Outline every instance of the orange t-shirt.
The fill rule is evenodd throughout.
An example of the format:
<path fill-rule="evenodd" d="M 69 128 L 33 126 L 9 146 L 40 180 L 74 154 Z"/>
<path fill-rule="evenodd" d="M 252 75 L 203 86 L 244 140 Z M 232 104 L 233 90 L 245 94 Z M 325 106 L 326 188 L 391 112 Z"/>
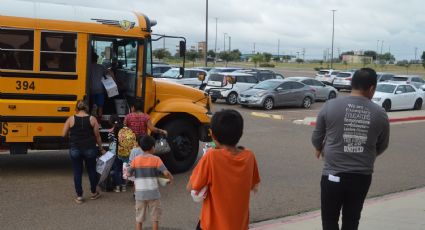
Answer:
<path fill-rule="evenodd" d="M 249 223 L 249 210 L 250 192 L 260 181 L 257 163 L 253 152 L 247 149 L 243 149 L 239 154 L 233 155 L 228 151 L 224 149 L 210 149 L 200 160 L 193 172 L 190 179 L 193 190 L 201 190 L 204 186 L 208 186 L 207 196 L 203 203 L 200 220 L 202 229 L 205 230 L 247 230 Z"/>

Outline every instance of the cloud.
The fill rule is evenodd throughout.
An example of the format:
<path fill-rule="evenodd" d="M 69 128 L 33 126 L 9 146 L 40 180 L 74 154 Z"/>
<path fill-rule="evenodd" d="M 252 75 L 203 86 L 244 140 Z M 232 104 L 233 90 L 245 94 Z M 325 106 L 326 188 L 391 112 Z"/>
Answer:
<path fill-rule="evenodd" d="M 263 0 L 259 1 L 247 0 L 209 0 L 209 48 L 215 49 L 215 18 L 218 18 L 217 45 L 219 50 L 223 48 L 223 38 L 225 32 L 232 37 L 232 48 L 237 48 L 246 53 L 251 53 L 256 42 L 256 51 L 277 53 L 277 44 L 279 39 L 281 45 L 280 50 L 286 54 L 300 52 L 305 49 L 307 58 L 321 58 L 324 50 L 331 47 L 332 19 L 331 9 L 336 9 L 335 18 L 335 48 L 342 51 L 353 50 L 377 50 L 377 40 L 383 41 L 383 51 L 390 49 L 398 59 L 412 59 L 414 55 L 414 47 L 418 47 L 420 51 L 425 50 L 425 14 L 423 14 L 423 4 L 421 0 L 392 1 L 384 0 L 359 0 L 355 1 L 341 0 Z M 101 0 L 72 0 L 44 0 L 51 2 L 57 2 L 69 4 L 77 4 L 108 8 L 139 11 L 158 21 L 158 25 L 154 29 L 156 33 L 186 36 L 190 45 L 195 45 L 200 41 L 205 40 L 205 0 Z M 171 49 L 176 45 L 171 41 L 167 41 L 166 46 Z M 380 52 L 380 43 L 378 48 Z"/>

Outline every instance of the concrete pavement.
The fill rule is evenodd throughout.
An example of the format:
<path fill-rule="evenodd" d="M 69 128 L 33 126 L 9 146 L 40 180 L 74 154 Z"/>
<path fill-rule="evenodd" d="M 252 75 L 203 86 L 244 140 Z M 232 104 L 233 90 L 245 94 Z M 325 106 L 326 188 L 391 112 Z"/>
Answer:
<path fill-rule="evenodd" d="M 425 230 L 425 187 L 421 188 L 383 196 L 366 200 L 363 210 L 359 228 L 363 230 L 378 230 L 382 229 L 389 230 Z M 320 210 L 310 212 L 275 220 L 255 224 L 251 226 L 250 230 L 321 230 L 321 223 Z"/>

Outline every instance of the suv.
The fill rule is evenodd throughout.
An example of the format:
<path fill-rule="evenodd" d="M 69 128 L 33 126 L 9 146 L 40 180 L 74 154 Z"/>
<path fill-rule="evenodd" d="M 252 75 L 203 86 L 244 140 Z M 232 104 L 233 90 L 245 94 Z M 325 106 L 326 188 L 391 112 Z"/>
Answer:
<path fill-rule="evenodd" d="M 333 81 L 333 87 L 337 89 L 338 91 L 342 89 L 346 89 L 351 90 L 351 83 L 354 72 L 339 72 Z"/>
<path fill-rule="evenodd" d="M 392 78 L 391 81 L 395 81 L 400 82 L 400 81 L 405 82 L 408 84 L 414 85 L 417 89 L 421 89 L 424 84 L 425 84 L 425 80 L 420 76 L 416 75 L 397 75 Z"/>
<path fill-rule="evenodd" d="M 274 72 L 270 70 L 262 69 L 248 69 L 244 70 L 239 70 L 235 71 L 235 72 L 251 74 L 255 76 L 258 80 L 260 82 L 267 80 L 274 79 L 284 79 L 284 76 L 280 74 Z"/>
<path fill-rule="evenodd" d="M 234 73 L 214 73 L 210 74 L 205 91 L 210 94 L 213 102 L 214 102 L 218 99 L 225 99 L 226 103 L 232 105 L 237 104 L 237 101 L 239 93 L 250 88 L 255 85 L 259 82 L 255 76 L 251 74 L 232 72 Z M 227 79 L 228 76 L 235 78 L 236 83 L 233 85 L 228 84 Z"/>
<path fill-rule="evenodd" d="M 377 73 L 377 79 L 378 83 L 381 82 L 383 82 L 392 80 L 393 76 L 394 78 L 395 76 L 394 74 L 386 73 Z"/>
<path fill-rule="evenodd" d="M 331 69 L 327 70 L 320 70 L 316 75 L 315 79 L 324 83 L 325 84 L 332 85 L 335 78 L 340 71 Z"/>
<path fill-rule="evenodd" d="M 180 69 L 178 68 L 173 68 L 162 74 L 159 78 L 169 81 L 184 85 L 190 86 L 196 88 L 202 89 L 204 88 L 206 84 L 201 85 L 202 83 L 198 78 L 201 74 L 205 76 L 207 76 L 207 72 L 205 70 L 199 69 L 185 69 L 184 73 L 184 77 L 180 75 Z M 207 82 L 207 78 L 206 80 L 203 82 Z"/>
<path fill-rule="evenodd" d="M 215 67 L 213 68 L 208 71 L 210 74 L 217 73 L 223 73 L 227 72 L 225 73 L 233 72 L 238 70 L 242 70 L 244 68 L 234 67 Z"/>
<path fill-rule="evenodd" d="M 174 67 L 167 64 L 153 64 L 152 67 L 152 72 L 154 77 L 160 77 L 160 75 L 164 73 Z"/>

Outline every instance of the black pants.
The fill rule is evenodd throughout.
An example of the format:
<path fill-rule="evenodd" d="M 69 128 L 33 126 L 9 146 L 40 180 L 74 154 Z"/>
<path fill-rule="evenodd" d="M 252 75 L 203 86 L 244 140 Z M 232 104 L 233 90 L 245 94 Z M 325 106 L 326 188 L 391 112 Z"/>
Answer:
<path fill-rule="evenodd" d="M 339 230 L 339 226 L 338 224 L 340 213 L 342 207 L 342 226 L 341 230 L 357 230 L 358 228 L 364 201 L 369 189 L 371 182 L 371 175 L 367 175 L 346 173 L 341 173 L 336 175 L 340 177 L 340 182 L 329 181 L 327 176 L 322 176 L 321 183 L 321 208 L 322 224 L 323 230 Z"/>
<path fill-rule="evenodd" d="M 197 225 L 196 230 L 202 230 L 200 226 L 200 220 Z"/>

